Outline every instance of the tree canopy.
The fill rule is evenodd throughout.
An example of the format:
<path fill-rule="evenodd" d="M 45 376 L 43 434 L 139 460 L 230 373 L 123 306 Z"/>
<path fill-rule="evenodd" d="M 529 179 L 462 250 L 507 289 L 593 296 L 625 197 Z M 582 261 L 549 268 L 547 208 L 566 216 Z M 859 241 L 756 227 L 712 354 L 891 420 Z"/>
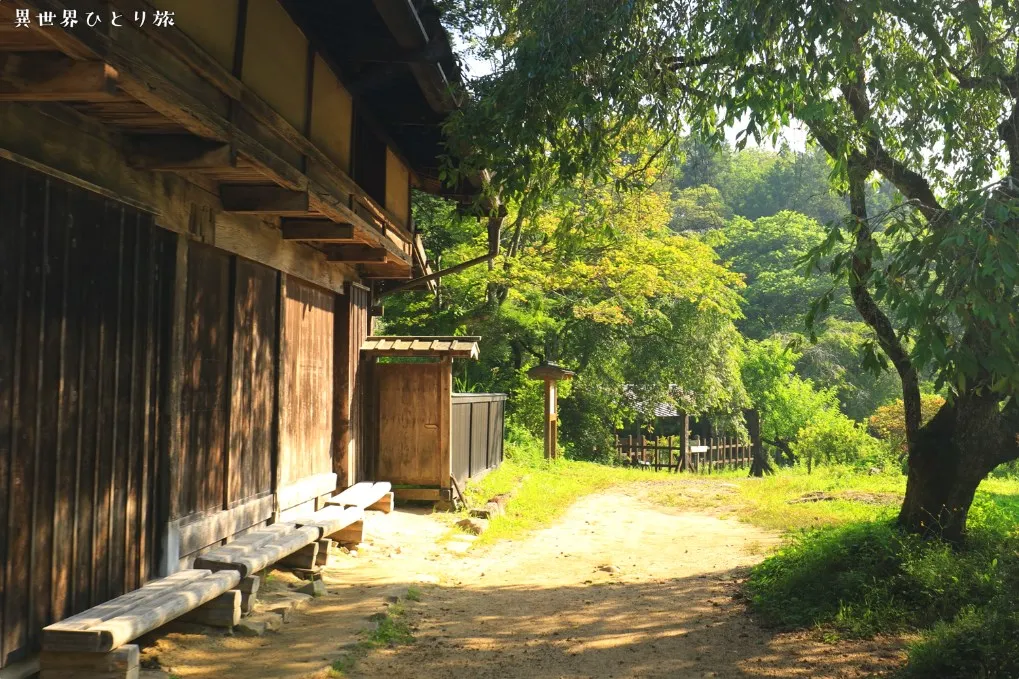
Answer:
<path fill-rule="evenodd" d="M 901 379 L 909 453 L 909 483 L 900 521 L 911 530 L 960 539 L 976 485 L 995 466 L 1019 456 L 1015 434 L 1019 427 L 1019 346 L 1015 326 L 1019 247 L 1019 53 L 1019 15 L 1009 3 L 988 1 L 908 3 L 886 0 L 805 4 L 791 0 L 709 0 L 701 3 L 595 0 L 498 0 L 482 5 L 462 4 L 452 17 L 471 17 L 479 50 L 494 62 L 492 73 L 473 82 L 471 103 L 449 124 L 455 147 L 478 151 L 450 174 L 487 166 L 507 196 L 519 199 L 533 176 L 547 177 L 546 188 L 583 178 L 609 182 L 619 149 L 641 147 L 648 128 L 669 136 L 687 128 L 704 141 L 721 141 L 727 129 L 739 128 L 739 140 L 775 138 L 782 127 L 796 120 L 832 163 L 832 187 L 848 196 L 850 218 L 832 223 L 824 243 L 813 251 L 813 264 L 835 279 L 817 307 L 822 311 L 845 285 L 858 313 L 876 336 L 865 361 L 876 370 L 889 363 Z M 949 401 L 927 425 L 920 425 L 920 374 L 926 369 L 951 390 Z M 893 185 L 904 201 L 890 210 L 869 199 L 868 185 L 879 177 Z"/>

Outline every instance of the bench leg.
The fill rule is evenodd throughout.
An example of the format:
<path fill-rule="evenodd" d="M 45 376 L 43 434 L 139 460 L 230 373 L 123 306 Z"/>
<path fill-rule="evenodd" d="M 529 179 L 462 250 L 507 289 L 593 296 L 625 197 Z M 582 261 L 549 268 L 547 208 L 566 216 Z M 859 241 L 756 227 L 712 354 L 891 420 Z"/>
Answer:
<path fill-rule="evenodd" d="M 329 537 L 339 543 L 345 545 L 354 544 L 358 544 L 363 541 L 364 520 L 355 522 L 355 523 L 335 533 Z"/>
<path fill-rule="evenodd" d="M 254 605 L 260 585 L 260 576 L 247 576 L 241 580 L 237 588 L 241 593 L 241 611 L 242 615 L 249 615 L 253 610 Z"/>
<path fill-rule="evenodd" d="M 228 590 L 205 604 L 182 616 L 180 620 L 216 627 L 231 628 L 240 622 L 242 595 L 241 590 Z"/>
<path fill-rule="evenodd" d="M 393 511 L 394 507 L 394 499 L 395 495 L 393 492 L 389 492 L 375 503 L 365 508 L 368 510 L 380 511 L 387 514 Z"/>
<path fill-rule="evenodd" d="M 283 567 L 311 570 L 315 568 L 316 562 L 318 556 L 319 546 L 318 542 L 314 542 L 305 546 L 288 556 L 280 560 L 277 565 Z"/>
<path fill-rule="evenodd" d="M 317 559 L 316 560 L 316 566 L 323 567 L 329 566 L 330 552 L 335 543 L 332 539 L 326 538 L 318 541 L 319 546 Z"/>
<path fill-rule="evenodd" d="M 40 657 L 41 670 L 40 679 L 138 679 L 140 656 L 138 646 L 132 644 L 123 646 L 109 653 L 55 652 L 44 651 Z"/>

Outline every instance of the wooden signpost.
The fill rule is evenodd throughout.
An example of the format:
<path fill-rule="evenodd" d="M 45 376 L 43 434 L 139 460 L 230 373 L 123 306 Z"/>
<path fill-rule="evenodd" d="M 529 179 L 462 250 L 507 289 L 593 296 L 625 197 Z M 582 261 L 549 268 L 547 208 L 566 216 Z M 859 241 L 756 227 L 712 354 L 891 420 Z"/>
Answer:
<path fill-rule="evenodd" d="M 530 378 L 543 380 L 545 384 L 544 399 L 544 447 L 546 459 L 555 459 L 557 455 L 557 384 L 559 380 L 570 379 L 574 376 L 574 372 L 564 369 L 557 365 L 550 363 L 543 363 L 530 369 L 527 374 Z"/>

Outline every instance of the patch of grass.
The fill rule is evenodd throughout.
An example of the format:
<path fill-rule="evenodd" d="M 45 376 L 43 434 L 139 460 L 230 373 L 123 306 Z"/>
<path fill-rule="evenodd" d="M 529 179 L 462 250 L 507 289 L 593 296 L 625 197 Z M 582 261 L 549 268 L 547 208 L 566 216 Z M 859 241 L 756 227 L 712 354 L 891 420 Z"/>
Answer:
<path fill-rule="evenodd" d="M 420 602 L 422 597 L 421 590 L 416 587 L 410 586 L 407 591 L 405 597 L 409 601 L 416 602 Z"/>
<path fill-rule="evenodd" d="M 416 640 L 405 618 L 407 609 L 399 601 L 389 606 L 387 610 L 371 617 L 376 626 L 362 633 L 362 639 L 355 647 L 333 662 L 329 671 L 329 679 L 342 679 L 364 657 L 374 649 L 411 644 Z M 406 598 L 413 601 L 420 601 L 420 592 L 417 599 L 410 599 L 410 593 L 415 588 L 410 588 Z"/>
<path fill-rule="evenodd" d="M 797 536 L 775 554 L 753 569 L 745 587 L 751 604 L 767 623 L 786 629 L 821 626 L 851 637 L 864 637 L 880 633 L 922 629 L 958 614 L 971 602 L 990 599 L 994 590 L 995 551 L 982 544 L 957 553 L 946 544 L 926 541 L 900 532 L 890 522 L 869 522 L 822 529 Z"/>
<path fill-rule="evenodd" d="M 898 507 L 896 497 L 900 497 L 905 488 L 905 479 L 900 475 L 862 475 L 843 468 L 816 468 L 811 475 L 800 469 L 783 471 L 777 474 L 759 479 L 747 479 L 739 484 L 739 493 L 744 509 L 738 513 L 741 519 L 770 530 L 795 531 L 869 520 L 882 520 L 891 517 Z M 790 503 L 811 493 L 822 492 L 838 498 L 841 494 L 851 492 L 887 495 L 891 500 L 887 505 L 871 504 L 850 498 L 812 502 Z"/>
<path fill-rule="evenodd" d="M 588 462 L 573 461 L 562 459 L 528 466 L 507 458 L 501 466 L 475 484 L 469 484 L 466 492 L 472 503 L 478 504 L 496 494 L 513 491 L 514 495 L 504 515 L 493 520 L 475 544 L 485 544 L 504 539 L 514 538 L 550 523 L 563 514 L 576 500 L 585 495 L 627 482 L 652 480 L 664 474 L 640 469 L 614 467 Z"/>
<path fill-rule="evenodd" d="M 910 679 L 923 677 L 1005 679 L 1019 678 L 1019 650 L 1013 642 L 1019 633 L 1019 617 L 1013 607 L 1019 595 L 1019 483 L 995 478 L 982 483 L 969 514 L 969 536 L 964 546 L 956 548 L 901 533 L 893 523 L 898 504 L 883 506 L 851 501 L 787 504 L 791 497 L 814 491 L 882 493 L 904 482 L 898 478 L 858 476 L 805 479 L 793 475 L 761 483 L 760 506 L 745 516 L 755 523 L 794 532 L 786 546 L 753 569 L 744 589 L 752 607 L 766 622 L 784 629 L 818 628 L 826 638 L 867 637 L 880 633 L 921 632 L 921 638 L 910 649 L 908 662 L 898 676 Z M 820 528 L 800 530 L 816 523 Z"/>

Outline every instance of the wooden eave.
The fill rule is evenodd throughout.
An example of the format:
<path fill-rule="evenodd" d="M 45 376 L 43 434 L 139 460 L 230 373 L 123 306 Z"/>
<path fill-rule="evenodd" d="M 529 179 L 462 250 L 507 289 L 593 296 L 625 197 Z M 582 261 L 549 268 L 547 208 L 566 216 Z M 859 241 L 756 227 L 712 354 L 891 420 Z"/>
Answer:
<path fill-rule="evenodd" d="M 477 359 L 479 355 L 479 345 L 480 337 L 474 336 L 453 337 L 449 336 L 435 337 L 391 336 L 368 336 L 361 347 L 361 351 L 371 356 L 386 357 L 415 357 L 462 358 Z"/>
<path fill-rule="evenodd" d="M 552 381 L 567 380 L 571 379 L 575 374 L 574 372 L 563 368 L 555 364 L 549 363 L 544 363 L 533 367 L 527 371 L 527 376 L 533 379 L 550 380 Z"/>
<path fill-rule="evenodd" d="M 140 169 L 178 173 L 220 192 L 229 204 L 243 212 L 290 219 L 325 220 L 352 228 L 351 243 L 386 251 L 385 270 L 374 269 L 376 277 L 406 279 L 415 274 L 416 249 L 413 235 L 306 137 L 249 88 L 176 27 L 126 26 L 110 33 L 108 23 L 94 29 L 80 24 L 74 30 L 55 26 L 12 29 L 15 10 L 52 11 L 59 17 L 65 9 L 78 9 L 71 0 L 8 0 L 0 4 L 0 57 L 0 101 L 57 102 L 98 121 L 124 141 L 122 150 L 128 163 Z M 113 6 L 126 12 L 152 8 L 142 0 L 114 0 Z"/>

